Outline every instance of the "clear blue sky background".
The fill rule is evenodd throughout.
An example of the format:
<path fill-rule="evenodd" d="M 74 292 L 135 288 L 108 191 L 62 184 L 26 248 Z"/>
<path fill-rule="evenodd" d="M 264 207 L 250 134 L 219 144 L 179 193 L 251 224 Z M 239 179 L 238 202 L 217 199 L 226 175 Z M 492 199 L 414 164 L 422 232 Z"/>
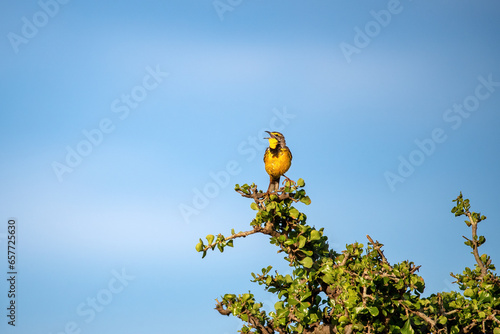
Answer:
<path fill-rule="evenodd" d="M 212 0 L 142 1 L 69 1 L 56 7 L 53 0 L 23 1 L 3 0 L 0 12 L 0 127 L 0 242 L 1 246 L 0 329 L 2 333 L 136 333 L 235 333 L 241 324 L 233 317 L 221 317 L 214 309 L 214 299 L 225 293 L 244 293 L 251 289 L 269 311 L 277 299 L 250 282 L 251 274 L 270 264 L 284 273 L 291 271 L 265 238 L 257 236 L 235 241 L 235 248 L 201 258 L 194 248 L 200 236 L 248 229 L 253 215 L 248 202 L 233 191 L 233 185 L 254 182 L 264 189 L 269 181 L 262 162 L 264 129 L 282 130 L 295 157 L 288 177 L 304 179 L 313 204 L 299 207 L 315 227 L 324 227 L 331 246 L 340 252 L 347 243 L 366 242 L 367 233 L 383 243 L 390 263 L 409 259 L 422 266 L 420 273 L 427 282 L 426 294 L 453 289 L 449 275 L 475 263 L 461 236 L 471 234 L 462 221 L 451 214 L 452 200 L 462 191 L 476 209 L 489 217 L 478 230 L 488 238 L 483 248 L 500 265 L 499 155 L 500 93 L 499 3 L 494 1 L 401 1 L 396 7 L 386 0 L 357 3 L 342 1 L 232 1 L 231 10 L 217 13 Z M 18 316 L 15 330 L 7 325 L 6 239 L 7 221 L 11 216 L 18 220 Z M 93 135 L 94 145 L 86 140 L 85 132 Z M 81 162 L 68 152 L 82 153 Z"/>

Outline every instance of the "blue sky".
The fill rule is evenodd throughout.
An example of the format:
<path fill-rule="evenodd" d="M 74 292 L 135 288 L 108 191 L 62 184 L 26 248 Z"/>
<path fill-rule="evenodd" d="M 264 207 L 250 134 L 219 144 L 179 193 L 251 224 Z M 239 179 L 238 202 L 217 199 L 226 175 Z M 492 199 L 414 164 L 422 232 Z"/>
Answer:
<path fill-rule="evenodd" d="M 499 190 L 500 86 L 499 4 L 495 2 L 450 1 L 376 1 L 357 3 L 330 1 L 124 1 L 113 3 L 45 0 L 24 2 L 3 1 L 0 16 L 1 125 L 0 242 L 5 250 L 8 218 L 17 219 L 17 328 L 10 327 L 2 313 L 1 333 L 180 333 L 235 333 L 241 324 L 236 318 L 220 316 L 214 309 L 214 299 L 225 293 L 244 293 L 250 290 L 269 308 L 278 300 L 250 282 L 251 273 L 271 264 L 283 274 L 290 270 L 265 238 L 258 236 L 235 241 L 236 248 L 202 257 L 193 249 L 200 236 L 248 229 L 254 211 L 233 190 L 234 184 L 255 183 L 265 189 L 268 178 L 263 167 L 263 132 L 270 129 L 283 131 L 294 158 L 288 177 L 305 179 L 312 205 L 298 208 L 305 212 L 311 225 L 324 228 L 332 247 L 340 252 L 347 243 L 365 242 L 367 234 L 385 244 L 385 253 L 391 263 L 409 259 L 421 266 L 428 294 L 453 288 L 449 274 L 474 264 L 461 236 L 471 234 L 464 224 L 450 213 L 453 199 L 462 191 L 476 209 L 489 217 L 478 229 L 488 240 L 481 249 L 500 264 Z M 2 279 L 0 297 L 3 313 L 8 304 L 6 279 Z M 7 276 L 6 255 L 2 254 L 2 277 Z"/>

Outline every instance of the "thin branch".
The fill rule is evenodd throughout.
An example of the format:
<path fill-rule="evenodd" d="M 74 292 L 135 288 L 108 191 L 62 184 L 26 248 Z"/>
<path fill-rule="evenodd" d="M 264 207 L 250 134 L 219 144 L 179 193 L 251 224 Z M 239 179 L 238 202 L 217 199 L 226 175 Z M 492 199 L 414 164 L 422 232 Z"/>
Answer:
<path fill-rule="evenodd" d="M 224 309 L 222 302 L 219 302 L 217 298 L 216 301 L 217 303 L 215 309 L 222 315 L 224 315 L 229 316 L 231 313 L 231 311 L 227 309 Z"/>
<path fill-rule="evenodd" d="M 413 274 L 421 268 L 421 266 L 415 266 L 410 270 L 410 274 Z"/>
<path fill-rule="evenodd" d="M 347 262 L 350 258 L 351 257 L 349 253 L 345 250 L 343 252 L 342 250 L 344 257 L 341 263 L 336 265 L 337 266 L 345 266 Z"/>
<path fill-rule="evenodd" d="M 455 310 L 449 311 L 444 313 L 445 316 L 448 316 L 459 312 L 461 311 L 457 309 L 453 309 Z"/>
<path fill-rule="evenodd" d="M 338 331 L 333 325 L 327 324 L 321 324 L 311 329 L 305 329 L 303 333 L 306 334 L 333 334 L 338 333 Z M 348 325 L 347 327 L 346 325 L 345 333 L 351 333 L 349 332 L 348 331 L 348 327 L 352 325 Z"/>
<path fill-rule="evenodd" d="M 390 264 L 389 263 L 386 258 L 381 249 L 382 246 L 384 246 L 377 241 L 375 243 L 371 237 L 368 234 L 367 237 L 369 241 L 373 246 L 376 251 L 377 249 L 377 251 L 381 257 L 382 258 L 382 262 L 386 264 Z"/>
<path fill-rule="evenodd" d="M 439 293 L 437 294 L 438 300 L 438 305 L 440 309 L 440 313 L 443 314 L 445 314 L 445 310 L 444 308 L 442 295 Z"/>
<path fill-rule="evenodd" d="M 285 186 L 280 188 L 275 192 L 270 193 L 266 192 L 259 192 L 256 185 L 253 186 L 249 188 L 250 192 L 251 193 L 247 193 L 241 190 L 237 190 L 238 193 L 243 197 L 249 198 L 253 198 L 255 202 L 259 205 L 266 199 L 264 198 L 268 198 L 272 195 L 276 195 L 279 201 L 280 200 L 281 201 L 286 199 L 290 199 L 295 202 L 299 201 L 292 196 L 291 197 L 290 193 L 284 191 L 286 187 Z"/>
<path fill-rule="evenodd" d="M 242 197 L 251 198 L 252 198 L 257 201 L 260 202 L 265 198 L 270 196 L 270 194 L 262 192 L 252 192 L 249 194 L 247 194 L 241 191 L 237 192 L 240 193 Z M 291 194 L 282 192 L 281 194 L 277 193 L 283 189 L 284 188 L 282 188 L 275 193 L 273 193 L 277 196 L 278 200 L 290 199 L 294 201 L 294 202 L 298 202 L 298 200 L 289 195 Z"/>
<path fill-rule="evenodd" d="M 436 322 L 428 316 L 425 314 L 419 311 L 409 309 L 409 308 L 402 303 L 404 301 L 400 300 L 399 303 L 400 306 L 403 306 L 407 313 L 410 312 L 416 315 L 421 318 L 431 326 L 431 331 L 435 328 L 436 324 Z"/>
<path fill-rule="evenodd" d="M 365 285 L 363 288 L 362 301 L 363 307 L 366 307 L 366 299 L 368 296 L 367 292 L 367 288 Z"/>
<path fill-rule="evenodd" d="M 249 323 L 255 328 L 261 331 L 262 333 L 267 334 L 272 334 L 274 333 L 274 329 L 273 328 L 269 326 L 265 326 L 260 320 L 248 312 L 248 311 L 244 313 L 246 313 L 248 317 L 248 323 Z"/>
<path fill-rule="evenodd" d="M 477 263 L 481 270 L 481 274 L 479 278 L 481 279 L 485 276 L 487 275 L 487 269 L 481 259 L 478 251 L 477 234 L 477 224 L 479 224 L 473 220 L 472 214 L 468 211 L 465 213 L 469 220 L 472 226 L 472 236 L 473 254 Z"/>
<path fill-rule="evenodd" d="M 260 320 L 249 312 L 245 310 L 244 315 L 245 313 L 248 317 L 248 321 L 247 322 L 254 328 L 259 329 L 262 333 L 267 334 L 272 334 L 274 333 L 274 329 L 272 325 L 270 324 L 267 326 L 263 324 Z M 228 316 L 232 313 L 230 310 L 224 308 L 223 303 L 218 301 L 216 298 L 217 303 L 215 308 L 220 314 Z"/>
<path fill-rule="evenodd" d="M 498 314 L 498 312 L 496 311 L 493 312 L 495 313 L 490 315 L 485 319 L 487 320 L 491 320 L 497 323 L 498 324 L 500 324 L 500 321 L 497 317 L 496 319 L 496 314 Z"/>
<path fill-rule="evenodd" d="M 230 236 L 223 238 L 225 239 L 221 242 L 226 242 L 232 239 L 238 238 L 241 237 L 246 237 L 252 234 L 263 232 L 265 229 L 259 226 L 254 226 L 254 229 L 249 231 L 236 233 Z M 221 241 L 216 240 L 215 243 L 206 246 L 202 251 L 207 251 L 216 245 L 216 244 Z"/>
<path fill-rule="evenodd" d="M 219 242 L 226 242 L 232 239 L 243 237 L 243 238 L 256 233 L 261 233 L 275 237 L 278 237 L 282 235 L 280 233 L 275 231 L 273 227 L 273 223 L 269 220 L 265 225 L 264 227 L 258 225 L 254 226 L 253 230 L 243 232 L 239 232 L 224 238 L 224 240 L 220 241 L 216 240 L 215 242 L 211 244 L 206 246 L 202 251 L 207 251 L 213 247 Z"/>
<path fill-rule="evenodd" d="M 473 327 L 474 328 L 477 324 L 477 320 L 475 319 L 473 319 L 472 323 L 465 327 L 463 330 L 464 333 L 469 333 Z"/>

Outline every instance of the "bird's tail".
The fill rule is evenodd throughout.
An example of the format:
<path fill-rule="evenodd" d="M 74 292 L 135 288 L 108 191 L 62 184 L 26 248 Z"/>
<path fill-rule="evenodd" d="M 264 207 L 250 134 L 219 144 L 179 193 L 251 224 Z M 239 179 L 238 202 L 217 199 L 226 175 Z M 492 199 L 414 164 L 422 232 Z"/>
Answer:
<path fill-rule="evenodd" d="M 269 186 L 267 191 L 268 193 L 273 192 L 274 192 L 278 191 L 279 187 L 279 185 L 280 177 L 275 178 L 272 176 L 270 176 L 270 181 Z"/>

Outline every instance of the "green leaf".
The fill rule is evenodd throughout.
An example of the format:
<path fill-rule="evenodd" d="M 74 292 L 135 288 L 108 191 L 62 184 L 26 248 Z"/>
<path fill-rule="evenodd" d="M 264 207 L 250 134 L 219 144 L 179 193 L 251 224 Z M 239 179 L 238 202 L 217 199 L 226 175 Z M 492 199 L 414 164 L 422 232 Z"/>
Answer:
<path fill-rule="evenodd" d="M 306 250 L 302 249 L 301 252 L 307 256 L 311 256 L 313 255 L 313 251 L 311 250 Z"/>
<path fill-rule="evenodd" d="M 300 201 L 305 204 L 307 205 L 311 204 L 311 198 L 310 200 L 309 196 L 306 196 L 302 198 L 301 197 Z"/>
<path fill-rule="evenodd" d="M 224 300 L 228 300 L 231 301 L 235 299 L 236 297 L 236 295 L 232 294 L 225 294 L 223 297 Z"/>
<path fill-rule="evenodd" d="M 342 324 L 347 323 L 349 320 L 350 319 L 343 315 L 339 318 L 339 322 Z"/>
<path fill-rule="evenodd" d="M 317 230 L 313 230 L 311 231 L 310 240 L 320 240 L 321 238 L 321 233 Z"/>
<path fill-rule="evenodd" d="M 310 297 L 313 294 L 309 291 L 300 296 L 300 301 L 303 301 Z"/>
<path fill-rule="evenodd" d="M 356 315 L 363 311 L 364 310 L 366 309 L 362 306 L 360 306 L 355 308 L 354 307 L 354 312 Z"/>
<path fill-rule="evenodd" d="M 197 247 L 195 247 L 197 252 L 201 252 L 202 251 L 204 247 L 203 248 L 203 243 L 201 239 L 200 239 L 199 243 L 195 246 Z"/>
<path fill-rule="evenodd" d="M 293 208 L 292 208 L 289 210 L 289 214 L 292 218 L 297 219 L 300 213 L 297 209 Z"/>
<path fill-rule="evenodd" d="M 259 209 L 258 205 L 254 202 L 253 201 L 250 205 L 251 209 L 258 211 Z"/>
<path fill-rule="evenodd" d="M 307 239 L 304 236 L 300 235 L 299 238 L 299 243 L 298 247 L 299 249 L 304 247 L 306 243 Z"/>
<path fill-rule="evenodd" d="M 500 327 L 496 327 L 493 331 L 494 334 L 500 334 Z"/>
<path fill-rule="evenodd" d="M 364 328 L 364 325 L 360 323 L 355 323 L 352 328 L 356 330 L 356 333 L 363 333 L 361 332 Z"/>
<path fill-rule="evenodd" d="M 331 274 L 327 274 L 323 276 L 323 281 L 328 284 L 331 284 L 335 282 L 335 281 L 332 275 Z"/>
<path fill-rule="evenodd" d="M 213 237 L 215 236 L 210 234 L 206 236 L 206 238 L 208 242 L 209 246 L 210 245 L 212 244 L 215 237 Z"/>
<path fill-rule="evenodd" d="M 485 243 L 486 240 L 484 236 L 479 236 L 478 242 L 478 246 L 480 246 Z"/>
<path fill-rule="evenodd" d="M 474 295 L 474 291 L 470 288 L 466 289 L 464 292 L 464 296 L 468 297 L 472 297 Z"/>
<path fill-rule="evenodd" d="M 379 312 L 379 309 L 376 307 L 368 307 L 368 309 L 371 315 L 375 317 L 378 316 Z"/>
<path fill-rule="evenodd" d="M 313 262 L 312 258 L 308 257 L 307 257 L 300 261 L 300 262 L 303 266 L 307 268 L 311 268 L 313 264 Z"/>
<path fill-rule="evenodd" d="M 305 181 L 301 178 L 300 177 L 297 181 L 297 186 L 300 187 L 304 187 L 305 185 Z"/>
<path fill-rule="evenodd" d="M 402 329 L 401 327 L 401 333 L 404 334 L 413 334 L 415 333 L 412 327 L 409 319 L 408 319 L 403 327 Z"/>

